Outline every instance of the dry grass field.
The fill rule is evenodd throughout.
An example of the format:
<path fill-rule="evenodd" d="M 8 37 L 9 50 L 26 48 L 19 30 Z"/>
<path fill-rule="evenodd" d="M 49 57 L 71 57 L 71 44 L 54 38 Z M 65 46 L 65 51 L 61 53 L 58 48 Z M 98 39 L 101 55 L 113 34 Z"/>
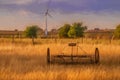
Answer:
<path fill-rule="evenodd" d="M 81 40 L 77 39 L 73 40 L 57 40 L 57 41 L 53 39 L 47 40 L 48 39 L 42 40 L 36 40 L 37 44 L 35 45 L 31 45 L 31 40 L 27 39 L 16 40 L 16 42 L 15 43 L 11 43 L 11 40 L 5 39 L 0 39 L 0 80 L 120 80 L 120 45 L 119 41 L 114 41 L 110 44 L 109 45 L 109 41 L 97 41 L 87 40 L 81 43 Z M 51 54 L 57 54 L 61 52 L 62 50 L 69 42 L 79 42 L 79 46 L 83 48 L 87 53 L 92 54 L 93 54 L 96 47 L 98 47 L 100 51 L 100 64 L 98 65 L 92 64 L 88 64 L 70 65 L 52 65 L 48 66 L 46 63 L 46 50 L 49 46 L 51 50 Z M 69 52 L 70 50 L 69 48 L 65 50 L 65 52 Z M 82 51 L 79 51 L 80 54 L 82 54 Z"/>

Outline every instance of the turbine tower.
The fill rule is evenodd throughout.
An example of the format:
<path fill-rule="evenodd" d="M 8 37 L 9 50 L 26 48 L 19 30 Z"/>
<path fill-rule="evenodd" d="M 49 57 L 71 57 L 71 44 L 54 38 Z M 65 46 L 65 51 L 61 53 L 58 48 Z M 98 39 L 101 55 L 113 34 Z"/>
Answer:
<path fill-rule="evenodd" d="M 49 13 L 49 9 L 51 1 L 52 0 L 49 0 L 45 14 L 45 27 L 46 25 L 45 31 L 45 35 L 47 38 L 48 34 L 48 16 L 51 17 L 52 17 Z"/>

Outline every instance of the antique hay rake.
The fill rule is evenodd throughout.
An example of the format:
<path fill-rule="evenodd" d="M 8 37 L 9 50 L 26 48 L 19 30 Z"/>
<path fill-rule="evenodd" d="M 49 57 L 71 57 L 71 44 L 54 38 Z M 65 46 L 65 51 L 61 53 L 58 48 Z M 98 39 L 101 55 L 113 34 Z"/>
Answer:
<path fill-rule="evenodd" d="M 89 54 L 87 54 L 86 53 L 81 47 L 76 44 L 78 43 L 69 43 L 68 46 L 71 47 L 71 54 L 60 54 L 62 53 L 55 55 L 51 55 L 50 52 L 50 48 L 47 48 L 47 63 L 50 64 L 56 63 L 63 64 L 78 64 L 87 63 L 98 64 L 100 62 L 99 49 L 97 48 L 95 49 L 95 53 L 91 55 Z M 74 52 L 74 50 L 75 52 L 74 47 L 77 47 L 76 53 L 77 52 L 78 53 L 78 49 L 81 49 L 85 54 L 75 54 Z"/>

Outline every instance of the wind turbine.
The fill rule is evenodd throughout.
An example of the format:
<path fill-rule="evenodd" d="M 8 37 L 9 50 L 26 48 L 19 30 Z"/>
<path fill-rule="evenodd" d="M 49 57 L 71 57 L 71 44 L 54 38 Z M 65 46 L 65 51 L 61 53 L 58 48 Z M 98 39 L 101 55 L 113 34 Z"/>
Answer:
<path fill-rule="evenodd" d="M 49 0 L 45 14 L 45 27 L 46 25 L 45 31 L 45 35 L 47 38 L 48 34 L 48 16 L 51 17 L 52 17 L 49 13 L 49 9 L 51 1 L 52 0 Z"/>

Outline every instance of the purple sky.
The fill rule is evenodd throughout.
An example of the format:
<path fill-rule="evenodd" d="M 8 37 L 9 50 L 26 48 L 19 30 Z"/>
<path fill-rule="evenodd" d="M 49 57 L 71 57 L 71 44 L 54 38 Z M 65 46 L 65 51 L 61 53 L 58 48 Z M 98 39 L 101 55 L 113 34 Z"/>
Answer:
<path fill-rule="evenodd" d="M 81 22 L 81 21 L 85 24 L 83 25 L 87 25 L 89 29 L 97 27 L 102 28 L 115 28 L 116 26 L 116 25 L 120 24 L 120 0 L 52 0 L 50 6 L 50 13 L 53 17 L 48 20 L 49 24 L 48 22 L 49 29 L 53 28 L 57 28 L 66 23 L 70 23 L 71 24 L 74 22 Z M 44 14 L 46 10 L 49 0 L 0 0 L 0 29 L 16 29 L 23 30 L 26 26 L 34 24 L 40 25 L 39 26 L 44 29 L 45 28 L 44 19 Z"/>

